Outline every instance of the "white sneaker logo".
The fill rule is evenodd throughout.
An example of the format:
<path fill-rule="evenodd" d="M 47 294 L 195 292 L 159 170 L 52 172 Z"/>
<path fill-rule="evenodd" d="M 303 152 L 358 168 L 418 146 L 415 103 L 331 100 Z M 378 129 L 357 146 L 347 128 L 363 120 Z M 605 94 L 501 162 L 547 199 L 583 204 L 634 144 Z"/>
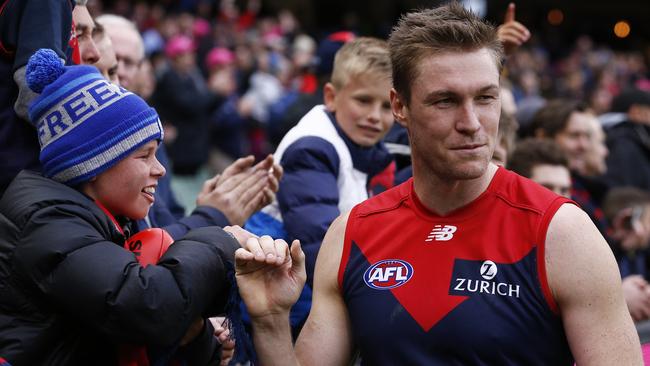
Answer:
<path fill-rule="evenodd" d="M 437 241 L 447 241 L 453 238 L 453 234 L 457 231 L 457 227 L 450 225 L 435 225 L 430 233 L 425 240 L 425 242 L 430 242 L 434 240 Z"/>

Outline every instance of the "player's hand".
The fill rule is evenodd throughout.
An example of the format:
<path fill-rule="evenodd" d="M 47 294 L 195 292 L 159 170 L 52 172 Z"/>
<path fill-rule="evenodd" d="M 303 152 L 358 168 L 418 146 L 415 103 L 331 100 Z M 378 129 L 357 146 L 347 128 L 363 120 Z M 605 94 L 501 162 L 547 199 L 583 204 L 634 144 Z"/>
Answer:
<path fill-rule="evenodd" d="M 287 315 L 292 305 L 297 301 L 306 280 L 305 257 L 298 240 L 294 241 L 290 248 L 284 240 L 274 240 L 268 236 L 263 236 L 259 238 L 249 237 L 235 253 L 235 259 L 236 277 L 241 297 L 246 305 L 252 320 L 278 315 Z"/>
<path fill-rule="evenodd" d="M 504 49 L 506 55 L 510 55 L 521 45 L 529 40 L 530 36 L 530 31 L 521 23 L 515 20 L 515 3 L 509 3 L 504 20 L 504 23 L 499 26 L 497 30 L 497 37 L 502 42 Z"/>

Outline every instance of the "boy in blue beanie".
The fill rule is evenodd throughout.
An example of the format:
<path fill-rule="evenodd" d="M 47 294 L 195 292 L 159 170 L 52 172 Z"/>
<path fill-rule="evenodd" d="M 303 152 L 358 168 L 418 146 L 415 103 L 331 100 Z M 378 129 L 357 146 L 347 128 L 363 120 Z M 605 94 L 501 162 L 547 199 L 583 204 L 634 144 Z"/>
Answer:
<path fill-rule="evenodd" d="M 39 159 L 43 167 L 42 175 L 24 170 L 15 178 L 0 201 L 0 284 L 0 354 L 13 365 L 74 365 L 159 364 L 174 358 L 191 365 L 205 365 L 219 362 L 220 344 L 213 335 L 214 330 L 207 317 L 224 313 L 231 287 L 228 276 L 237 242 L 220 228 L 208 227 L 194 230 L 173 244 L 155 265 L 141 267 L 134 254 L 122 248 L 128 235 L 121 227 L 125 222 L 144 218 L 154 200 L 157 182 L 166 172 L 154 156 L 164 134 L 157 113 L 136 95 L 106 81 L 95 67 L 87 66 L 64 67 L 52 50 L 39 50 L 30 60 L 27 67 L 27 81 L 31 89 L 40 94 L 29 108 L 30 117 L 36 124 L 41 150 Z M 124 345 L 147 345 L 146 350 L 138 354 L 124 355 Z"/>

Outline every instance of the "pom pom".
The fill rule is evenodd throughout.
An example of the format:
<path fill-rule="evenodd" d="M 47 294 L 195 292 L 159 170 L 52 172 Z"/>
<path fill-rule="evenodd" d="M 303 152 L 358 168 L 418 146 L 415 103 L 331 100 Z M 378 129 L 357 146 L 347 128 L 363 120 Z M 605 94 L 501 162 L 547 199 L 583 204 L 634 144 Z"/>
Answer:
<path fill-rule="evenodd" d="M 40 49 L 33 55 L 29 59 L 26 69 L 26 81 L 29 88 L 35 92 L 40 94 L 46 86 L 52 83 L 61 75 L 65 72 L 65 67 L 62 61 L 56 53 L 50 49 Z"/>

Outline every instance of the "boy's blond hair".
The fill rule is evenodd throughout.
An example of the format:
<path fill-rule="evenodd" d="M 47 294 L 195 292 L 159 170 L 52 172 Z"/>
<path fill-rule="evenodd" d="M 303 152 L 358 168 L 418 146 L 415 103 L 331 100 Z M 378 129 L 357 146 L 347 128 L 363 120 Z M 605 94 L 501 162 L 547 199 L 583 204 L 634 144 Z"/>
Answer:
<path fill-rule="evenodd" d="M 335 88 L 339 89 L 345 86 L 352 78 L 368 74 L 384 76 L 390 80 L 392 69 L 387 41 L 370 37 L 361 37 L 344 44 L 335 56 L 331 82 Z"/>

